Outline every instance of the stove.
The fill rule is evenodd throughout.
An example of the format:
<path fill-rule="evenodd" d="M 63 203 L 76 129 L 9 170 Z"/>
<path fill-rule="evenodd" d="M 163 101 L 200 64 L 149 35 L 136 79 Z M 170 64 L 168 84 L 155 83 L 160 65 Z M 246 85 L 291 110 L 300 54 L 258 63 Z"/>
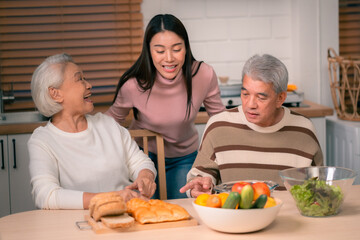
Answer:
<path fill-rule="evenodd" d="M 221 97 L 222 104 L 223 103 L 226 107 L 227 109 L 235 107 L 241 105 L 241 97 L 239 96 L 235 96 L 231 97 L 232 96 L 228 97 Z"/>

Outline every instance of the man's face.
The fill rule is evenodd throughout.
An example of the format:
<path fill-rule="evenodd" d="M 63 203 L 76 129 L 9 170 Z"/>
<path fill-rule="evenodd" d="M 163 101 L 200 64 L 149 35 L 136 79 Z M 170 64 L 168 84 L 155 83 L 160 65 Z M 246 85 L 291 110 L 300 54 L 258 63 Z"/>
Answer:
<path fill-rule="evenodd" d="M 273 85 L 259 80 L 255 80 L 245 75 L 243 81 L 241 92 L 242 108 L 247 120 L 252 123 L 262 127 L 267 127 L 271 126 L 275 124 L 281 120 L 283 115 L 281 107 L 286 98 L 286 92 L 282 92 L 278 94 L 273 90 Z"/>

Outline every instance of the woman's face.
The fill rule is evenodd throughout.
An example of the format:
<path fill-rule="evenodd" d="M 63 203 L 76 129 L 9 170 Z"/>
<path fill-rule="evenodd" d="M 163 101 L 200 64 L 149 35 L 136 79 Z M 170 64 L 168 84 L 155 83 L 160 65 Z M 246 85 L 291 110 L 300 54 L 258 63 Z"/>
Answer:
<path fill-rule="evenodd" d="M 186 51 L 185 47 L 184 40 L 175 33 L 170 31 L 163 31 L 165 32 L 160 32 L 154 35 L 150 42 L 150 51 L 153 63 L 157 70 L 164 78 L 169 79 L 174 79 L 180 71 L 184 63 L 185 59 Z"/>
<path fill-rule="evenodd" d="M 59 90 L 61 91 L 62 101 L 63 110 L 68 112 L 73 115 L 78 114 L 83 114 L 90 113 L 94 109 L 93 103 L 90 99 L 91 93 L 90 89 L 92 87 L 90 83 L 86 81 L 80 68 L 80 67 L 73 63 L 69 62 L 65 67 L 64 78 L 63 84 L 60 86 Z"/>

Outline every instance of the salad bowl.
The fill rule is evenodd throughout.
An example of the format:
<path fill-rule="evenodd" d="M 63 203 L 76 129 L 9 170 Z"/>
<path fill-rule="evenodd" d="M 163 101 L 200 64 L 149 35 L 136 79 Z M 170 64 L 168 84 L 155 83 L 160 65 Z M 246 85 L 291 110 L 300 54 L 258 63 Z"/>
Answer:
<path fill-rule="evenodd" d="M 302 168 L 292 168 L 283 170 L 279 172 L 286 188 L 291 194 L 299 211 L 303 216 L 318 217 L 322 217 L 336 215 L 340 210 L 348 190 L 353 183 L 357 175 L 353 170 L 339 167 L 304 167 Z"/>

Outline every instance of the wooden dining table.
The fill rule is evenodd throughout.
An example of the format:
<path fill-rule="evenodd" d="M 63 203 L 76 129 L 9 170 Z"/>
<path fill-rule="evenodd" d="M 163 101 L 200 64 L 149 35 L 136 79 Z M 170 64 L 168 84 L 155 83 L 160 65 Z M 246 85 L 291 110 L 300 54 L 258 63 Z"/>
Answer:
<path fill-rule="evenodd" d="M 154 239 L 160 240 L 164 239 L 174 240 L 178 239 L 185 240 L 195 239 L 200 240 L 255 239 L 264 239 L 268 240 L 277 239 L 288 239 L 315 240 L 324 239 L 328 240 L 335 239 L 345 240 L 354 239 L 360 239 L 360 185 L 352 185 L 346 196 L 340 212 L 336 216 L 314 218 L 302 216 L 297 209 L 295 203 L 290 194 L 286 191 L 274 191 L 273 196 L 282 200 L 283 204 L 276 218 L 269 226 L 262 230 L 250 233 L 242 233 L 234 234 L 218 232 L 207 227 L 198 216 L 192 205 L 193 199 L 186 199 L 168 200 L 169 202 L 178 204 L 184 207 L 197 222 L 198 224 L 194 226 L 178 227 L 127 232 L 121 232 L 97 234 L 91 229 L 86 228 L 81 230 L 76 223 L 84 220 L 84 216 L 88 214 L 88 210 L 36 210 L 18 213 L 6 216 L 0 219 L 0 240 L 41 240 L 74 239 L 80 240 L 85 239 L 120 239 L 124 240 L 133 239 L 145 240 Z"/>

